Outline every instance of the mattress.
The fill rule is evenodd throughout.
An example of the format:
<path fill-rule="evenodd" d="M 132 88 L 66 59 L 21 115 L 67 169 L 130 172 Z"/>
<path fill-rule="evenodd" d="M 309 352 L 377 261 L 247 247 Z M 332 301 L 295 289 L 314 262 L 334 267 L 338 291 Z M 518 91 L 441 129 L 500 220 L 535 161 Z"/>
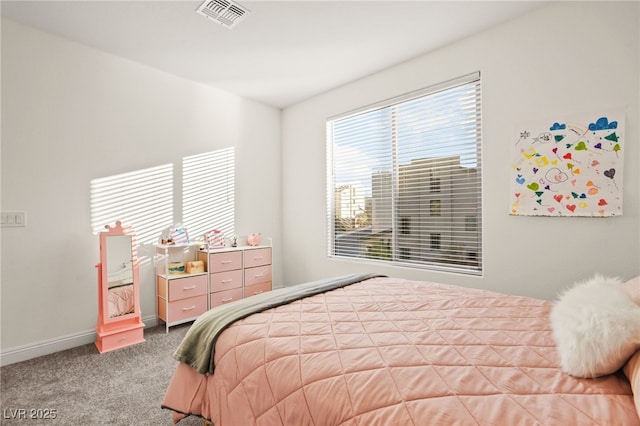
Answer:
<path fill-rule="evenodd" d="M 212 372 L 201 374 L 186 362 L 179 362 L 161 406 L 174 411 L 175 422 L 189 415 L 199 416 L 212 421 L 215 426 L 234 425 L 361 425 L 383 424 L 404 425 L 577 425 L 640 425 L 629 380 L 621 372 L 596 379 L 577 379 L 561 371 L 549 319 L 553 302 L 442 284 L 383 277 L 375 277 L 296 300 L 246 316 L 229 324 L 216 337 Z"/>

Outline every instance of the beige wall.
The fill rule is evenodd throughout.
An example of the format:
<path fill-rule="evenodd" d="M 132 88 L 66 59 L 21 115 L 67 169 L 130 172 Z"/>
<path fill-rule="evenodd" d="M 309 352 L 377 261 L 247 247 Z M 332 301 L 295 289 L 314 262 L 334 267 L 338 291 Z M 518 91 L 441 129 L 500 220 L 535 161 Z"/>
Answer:
<path fill-rule="evenodd" d="M 43 347 L 43 351 L 91 342 L 97 315 L 97 290 L 95 265 L 99 260 L 98 237 L 91 232 L 90 182 L 95 179 L 171 164 L 174 170 L 173 221 L 182 222 L 180 184 L 182 158 L 230 147 L 235 149 L 235 230 L 240 236 L 257 230 L 274 239 L 274 282 L 281 282 L 280 251 L 281 218 L 280 207 L 280 110 L 202 85 L 2 19 L 2 211 L 26 211 L 26 228 L 2 228 L 1 313 L 1 347 L 3 355 L 20 355 L 20 351 Z M 141 304 L 143 319 L 148 323 L 155 322 L 154 276 L 151 263 L 147 262 L 141 269 Z M 159 232 L 172 223 L 156 224 Z"/>
<path fill-rule="evenodd" d="M 552 299 L 560 289 L 597 272 L 628 278 L 640 274 L 640 235 L 639 52 L 639 4 L 634 2 L 556 2 L 507 23 L 287 108 L 283 111 L 283 199 L 285 284 L 292 284 L 322 277 L 362 271 L 373 271 L 395 276 L 443 282 Z M 327 258 L 325 138 L 324 121 L 329 117 L 470 73 L 481 71 L 482 92 L 484 277 L 472 277 Z M 594 112 L 620 106 L 626 107 L 626 140 L 624 188 L 624 216 L 605 219 L 509 216 L 510 148 L 517 122 Z"/>

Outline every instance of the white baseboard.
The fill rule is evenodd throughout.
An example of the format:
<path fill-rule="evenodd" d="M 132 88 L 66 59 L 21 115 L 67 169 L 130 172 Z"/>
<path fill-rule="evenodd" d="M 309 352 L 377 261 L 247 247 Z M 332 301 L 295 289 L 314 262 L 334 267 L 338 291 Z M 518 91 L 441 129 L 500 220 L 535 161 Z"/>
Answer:
<path fill-rule="evenodd" d="M 88 344 L 95 342 L 96 338 L 96 334 L 95 329 L 90 330 L 59 337 L 0 351 L 0 367 L 24 361 L 46 355 Z M 154 315 L 142 319 L 146 328 L 155 326 L 158 322 L 157 317 Z"/>

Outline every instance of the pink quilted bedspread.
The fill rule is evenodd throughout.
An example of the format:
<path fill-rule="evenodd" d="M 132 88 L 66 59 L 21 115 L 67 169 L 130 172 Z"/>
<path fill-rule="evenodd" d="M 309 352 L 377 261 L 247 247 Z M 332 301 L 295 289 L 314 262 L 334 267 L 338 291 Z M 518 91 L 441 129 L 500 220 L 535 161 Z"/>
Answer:
<path fill-rule="evenodd" d="M 238 425 L 375 425 L 640 425 L 629 382 L 622 373 L 597 379 L 575 379 L 561 372 L 548 317 L 553 302 L 438 284 L 390 278 L 375 278 L 255 314 L 234 323 L 221 334 L 216 344 L 214 375 L 202 375 L 181 362 L 166 393 L 163 407 L 175 410 L 174 421 L 191 414 L 212 420 L 215 426 Z"/>

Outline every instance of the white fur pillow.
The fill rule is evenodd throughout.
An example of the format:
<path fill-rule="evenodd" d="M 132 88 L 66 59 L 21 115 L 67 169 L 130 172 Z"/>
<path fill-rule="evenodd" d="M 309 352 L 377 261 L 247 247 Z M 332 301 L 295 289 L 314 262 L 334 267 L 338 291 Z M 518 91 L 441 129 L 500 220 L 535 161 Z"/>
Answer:
<path fill-rule="evenodd" d="M 627 292 L 631 298 L 636 304 L 640 305 L 640 275 L 632 279 L 631 279 L 624 283 L 624 287 Z"/>
<path fill-rule="evenodd" d="M 636 305 L 625 290 L 620 279 L 597 275 L 590 280 L 577 284 L 560 296 L 553 308 L 550 317 L 554 336 L 560 356 L 562 370 L 573 376 L 584 378 L 592 378 L 616 372 L 640 346 L 640 306 Z"/>

